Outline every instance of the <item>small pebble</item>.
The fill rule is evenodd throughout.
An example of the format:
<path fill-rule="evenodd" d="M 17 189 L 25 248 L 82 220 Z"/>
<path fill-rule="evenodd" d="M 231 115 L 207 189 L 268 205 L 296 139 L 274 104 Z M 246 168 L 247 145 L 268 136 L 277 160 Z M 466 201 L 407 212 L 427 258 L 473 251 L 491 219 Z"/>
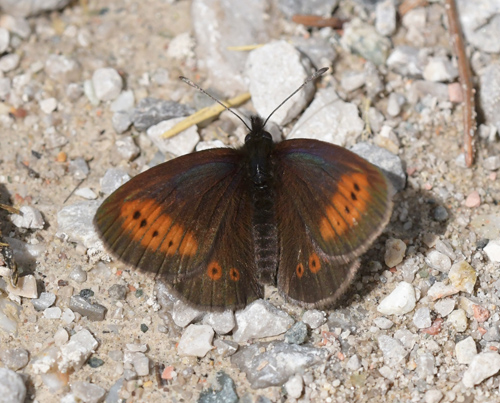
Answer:
<path fill-rule="evenodd" d="M 4 368 L 0 368 L 0 390 L 2 393 L 1 401 L 7 403 L 24 403 L 26 395 L 26 387 L 24 383 L 23 377 L 15 372 L 9 369 Z"/>
<path fill-rule="evenodd" d="M 58 329 L 54 335 L 54 341 L 56 345 L 57 346 L 61 346 L 68 342 L 69 338 L 69 336 L 68 332 L 62 327 Z"/>
<path fill-rule="evenodd" d="M 425 403 L 438 403 L 442 400 L 443 396 L 444 396 L 442 391 L 437 389 L 430 389 L 432 390 L 427 390 L 424 395 L 424 399 Z"/>
<path fill-rule="evenodd" d="M 4 56 L 0 57 L 0 71 L 5 73 L 13 70 L 18 67 L 20 60 L 20 56 L 16 53 L 12 53 L 14 54 L 8 54 Z"/>
<path fill-rule="evenodd" d="M 445 222 L 449 217 L 448 211 L 445 207 L 441 206 L 437 206 L 433 211 L 433 219 L 436 221 L 441 222 Z"/>
<path fill-rule="evenodd" d="M 472 191 L 467 197 L 465 201 L 465 206 L 469 208 L 472 208 L 479 207 L 481 203 L 481 199 L 478 191 Z"/>
<path fill-rule="evenodd" d="M 198 325 L 190 324 L 184 331 L 178 344 L 177 349 L 179 356 L 191 356 L 204 357 L 212 348 L 212 342 L 214 335 L 213 329 L 207 325 Z"/>
<path fill-rule="evenodd" d="M 103 365 L 104 365 L 104 361 L 102 359 L 95 357 L 90 357 L 87 363 L 91 368 L 97 368 Z"/>
<path fill-rule="evenodd" d="M 102 402 L 107 390 L 95 384 L 83 381 L 74 381 L 70 383 L 70 385 L 72 394 L 76 397 L 76 401 L 89 402 Z"/>
<path fill-rule="evenodd" d="M 307 337 L 307 326 L 304 322 L 300 321 L 295 323 L 284 335 L 285 342 L 292 344 L 300 344 L 304 343 Z"/>
<path fill-rule="evenodd" d="M 123 157 L 127 161 L 131 161 L 135 159 L 140 153 L 140 149 L 135 143 L 132 136 L 126 136 L 120 138 L 116 140 L 115 144 L 118 154 Z"/>
<path fill-rule="evenodd" d="M 69 278 L 75 281 L 80 284 L 85 282 L 87 279 L 87 272 L 83 270 L 81 266 L 77 265 L 69 274 Z"/>
<path fill-rule="evenodd" d="M 391 328 L 394 324 L 392 321 L 384 317 L 378 317 L 374 319 L 374 324 L 381 329 L 386 330 Z"/>
<path fill-rule="evenodd" d="M 38 298 L 38 294 L 36 278 L 32 275 L 28 275 L 19 278 L 17 284 L 15 288 L 9 283 L 7 286 L 7 292 L 22 297 L 33 299 Z"/>
<path fill-rule="evenodd" d="M 61 316 L 61 318 L 64 323 L 69 324 L 75 320 L 75 315 L 71 309 L 67 308 L 65 308 Z"/>
<path fill-rule="evenodd" d="M 45 224 L 44 220 L 41 214 L 38 210 L 33 207 L 29 206 L 23 206 L 19 209 L 22 214 L 12 214 L 10 217 L 12 222 L 15 226 L 20 228 L 35 229 L 43 229 Z"/>
<path fill-rule="evenodd" d="M 455 306 L 455 300 L 451 298 L 446 298 L 440 300 L 436 302 L 434 306 L 434 310 L 442 317 L 448 316 L 453 310 Z"/>
<path fill-rule="evenodd" d="M 392 368 L 399 366 L 405 359 L 408 353 L 400 341 L 396 339 L 386 335 L 380 335 L 378 338 L 378 345 L 383 354 L 385 364 Z"/>
<path fill-rule="evenodd" d="M 288 381 L 286 382 L 284 386 L 286 391 L 288 395 L 289 396 L 295 399 L 298 399 L 302 394 L 303 389 L 304 385 L 302 376 L 299 374 L 297 374 L 291 377 L 290 377 Z"/>
<path fill-rule="evenodd" d="M 184 328 L 190 324 L 194 321 L 199 319 L 203 316 L 204 312 L 193 307 L 189 305 L 182 300 L 177 300 L 174 304 L 172 311 L 172 319 L 177 326 Z"/>
<path fill-rule="evenodd" d="M 358 355 L 354 354 L 347 362 L 346 367 L 351 371 L 356 371 L 361 368 L 362 364 L 360 359 L 359 359 Z"/>
<path fill-rule="evenodd" d="M 58 367 L 60 371 L 65 372 L 71 369 L 77 369 L 81 368 L 88 358 L 95 350 L 99 344 L 92 334 L 87 329 L 83 329 L 72 335 L 68 343 L 60 347 L 60 357 L 58 361 Z"/>
<path fill-rule="evenodd" d="M 127 90 L 122 92 L 121 92 L 119 96 L 111 103 L 110 108 L 111 112 L 130 111 L 134 108 L 135 100 L 134 92 L 131 90 Z"/>
<path fill-rule="evenodd" d="M 306 323 L 311 329 L 315 329 L 319 327 L 325 323 L 326 321 L 326 316 L 325 312 L 317 310 L 308 310 L 303 314 L 302 318 L 302 322 Z"/>
<path fill-rule="evenodd" d="M 236 387 L 234 381 L 226 374 L 222 371 L 219 371 L 216 376 L 217 386 L 218 384 L 217 390 L 210 388 L 207 390 L 202 392 L 199 397 L 197 403 L 237 403 L 240 401 L 236 392 Z"/>
<path fill-rule="evenodd" d="M 61 316 L 62 312 L 60 308 L 58 307 L 52 307 L 44 310 L 43 313 L 44 317 L 48 319 L 59 319 Z"/>
<path fill-rule="evenodd" d="M 450 258 L 446 255 L 436 250 L 431 250 L 428 254 L 425 260 L 428 265 L 432 268 L 440 271 L 441 272 L 449 272 L 452 264 Z"/>
<path fill-rule="evenodd" d="M 496 239 L 494 240 L 490 240 L 487 244 L 483 249 L 486 254 L 491 262 L 497 263 L 500 262 L 500 239 Z"/>
<path fill-rule="evenodd" d="M 396 29 L 396 9 L 394 0 L 384 0 L 376 3 L 375 19 L 375 25 L 376 29 L 381 35 L 388 36 L 392 35 Z"/>
<path fill-rule="evenodd" d="M 40 298 L 34 299 L 31 300 L 31 301 L 36 311 L 43 311 L 53 305 L 56 299 L 56 295 L 54 293 L 48 292 L 42 292 L 39 297 Z"/>
<path fill-rule="evenodd" d="M 474 288 L 477 278 L 477 274 L 470 264 L 465 261 L 462 261 L 454 264 L 448 274 L 448 276 L 452 285 L 459 290 L 466 292 L 470 294 L 473 292 Z"/>
<path fill-rule="evenodd" d="M 424 67 L 423 76 L 425 80 L 436 82 L 449 82 L 454 80 L 458 75 L 458 71 L 456 67 L 451 63 L 450 59 L 446 57 L 442 57 L 438 56 L 429 58 L 426 66 Z"/>
<path fill-rule="evenodd" d="M 293 318 L 283 311 L 278 309 L 266 301 L 260 299 L 255 301 L 242 310 L 237 311 L 235 314 L 237 326 L 233 333 L 233 340 L 240 343 L 255 338 L 260 338 L 274 336 L 284 333 L 292 326 L 294 322 Z"/>
<path fill-rule="evenodd" d="M 447 322 L 451 324 L 457 332 L 464 332 L 467 328 L 467 317 L 465 311 L 462 309 L 455 309 L 448 317 Z"/>
<path fill-rule="evenodd" d="M 377 308 L 377 311 L 385 315 L 399 315 L 411 312 L 415 308 L 416 302 L 415 292 L 413 286 L 406 282 L 400 282 L 392 292 L 380 302 Z"/>
<path fill-rule="evenodd" d="M 40 105 L 40 109 L 46 114 L 50 114 L 56 110 L 57 108 L 57 100 L 54 98 L 49 98 L 47 99 L 41 100 L 39 104 Z"/>
<path fill-rule="evenodd" d="M 403 261 L 405 255 L 406 249 L 406 245 L 403 241 L 399 239 L 389 238 L 386 242 L 386 248 L 384 257 L 385 263 L 388 267 L 394 267 Z"/>
<path fill-rule="evenodd" d="M 149 329 L 147 325 L 145 324 L 141 324 L 140 326 L 140 330 L 144 333 L 146 333 Z"/>
<path fill-rule="evenodd" d="M 124 285 L 119 284 L 115 284 L 110 287 L 108 291 L 109 297 L 114 299 L 117 300 L 125 300 L 127 294 L 128 288 Z"/>
<path fill-rule="evenodd" d="M 94 291 L 91 289 L 82 289 L 80 292 L 80 297 L 87 299 L 87 300 L 95 295 Z"/>
<path fill-rule="evenodd" d="M 101 192 L 107 195 L 111 194 L 113 192 L 125 183 L 130 180 L 130 176 L 126 172 L 119 168 L 109 168 L 103 177 L 100 182 L 101 186 Z"/>
<path fill-rule="evenodd" d="M 123 81 L 120 75 L 115 69 L 111 68 L 101 68 L 94 71 L 92 78 L 92 83 L 97 99 L 101 101 L 111 101 L 116 99 L 120 95 L 123 85 Z"/>
<path fill-rule="evenodd" d="M 456 294 L 460 291 L 451 285 L 446 285 L 445 283 L 441 282 L 435 282 L 428 291 L 427 294 L 431 301 L 435 301 L 441 298 L 443 298 L 452 295 Z"/>
<path fill-rule="evenodd" d="M 44 68 L 46 73 L 50 78 L 56 82 L 62 82 L 71 85 L 70 83 L 80 81 L 81 77 L 81 68 L 78 62 L 63 55 L 52 54 L 48 56 L 48 57 L 45 63 L 45 67 Z"/>
<path fill-rule="evenodd" d="M 70 299 L 69 307 L 72 311 L 77 312 L 83 316 L 86 316 L 89 320 L 96 321 L 100 321 L 104 320 L 107 309 L 103 306 L 99 304 L 95 303 L 90 303 L 84 298 L 77 295 L 73 295 Z"/>
<path fill-rule="evenodd" d="M 432 321 L 430 313 L 430 309 L 427 307 L 423 307 L 416 310 L 416 311 L 413 317 L 413 322 L 417 328 L 422 329 L 428 328 L 432 325 Z"/>
<path fill-rule="evenodd" d="M 149 375 L 149 359 L 145 354 L 141 353 L 136 353 L 133 359 L 132 363 L 136 372 L 138 376 L 145 376 Z"/>
<path fill-rule="evenodd" d="M 88 165 L 84 158 L 79 157 L 74 159 L 69 162 L 68 171 L 73 175 L 75 179 L 80 180 L 87 178 L 90 172 L 89 166 Z"/>
<path fill-rule="evenodd" d="M 84 188 L 78 188 L 74 193 L 75 195 L 83 198 L 89 200 L 93 200 L 97 199 L 98 196 L 97 195 L 93 190 L 87 187 L 82 187 Z"/>
<path fill-rule="evenodd" d="M 132 123 L 132 117 L 130 112 L 126 111 L 118 111 L 113 114 L 112 119 L 112 126 L 116 133 L 121 134 L 127 131 L 131 125 Z"/>
<path fill-rule="evenodd" d="M 464 372 L 462 380 L 465 387 L 470 388 L 481 383 L 486 379 L 500 371 L 500 353 L 488 351 L 487 352 L 483 352 L 473 357 L 468 369 Z"/>
<path fill-rule="evenodd" d="M 455 353 L 457 360 L 459 364 L 470 364 L 472 360 L 477 354 L 477 347 L 475 342 L 473 338 L 469 336 L 463 340 L 459 341 L 455 346 Z"/>
<path fill-rule="evenodd" d="M 14 348 L 10 349 L 4 349 L 0 350 L 0 359 L 5 366 L 14 371 L 19 370 L 23 368 L 28 364 L 29 360 L 29 352 L 22 348 Z"/>
<path fill-rule="evenodd" d="M 8 49 L 10 40 L 10 34 L 8 30 L 2 27 L 0 29 L 0 54 L 3 54 Z"/>
<path fill-rule="evenodd" d="M 233 355 L 238 349 L 239 346 L 238 343 L 228 340 L 217 339 L 214 341 L 214 345 L 217 350 L 217 353 L 222 356 L 225 357 Z"/>
<path fill-rule="evenodd" d="M 212 327 L 217 334 L 226 334 L 232 331 L 236 324 L 233 310 L 228 309 L 222 312 L 210 312 L 206 314 L 203 318 L 203 324 L 206 324 Z"/>
<path fill-rule="evenodd" d="M 491 156 L 487 158 L 483 161 L 483 167 L 488 170 L 493 171 L 500 169 L 500 156 L 498 155 L 494 155 L 496 156 Z"/>

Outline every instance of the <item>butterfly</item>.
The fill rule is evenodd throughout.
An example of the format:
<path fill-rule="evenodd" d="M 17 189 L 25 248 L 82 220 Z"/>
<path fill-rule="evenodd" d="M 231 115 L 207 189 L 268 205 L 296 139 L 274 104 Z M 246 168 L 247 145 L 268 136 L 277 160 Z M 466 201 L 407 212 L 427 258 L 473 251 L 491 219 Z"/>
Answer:
<path fill-rule="evenodd" d="M 243 307 L 255 300 L 263 297 L 265 284 L 275 285 L 285 299 L 309 308 L 330 305 L 347 290 L 359 266 L 359 258 L 386 226 L 392 212 L 391 187 L 381 170 L 347 149 L 325 142 L 308 139 L 294 139 L 275 143 L 265 128 L 266 121 L 254 115 L 242 148 L 216 148 L 185 155 L 156 166 L 136 176 L 109 196 L 97 210 L 94 221 L 97 231 L 106 247 L 123 262 L 140 270 L 153 274 L 171 286 L 172 292 L 195 307 L 211 310 Z"/>

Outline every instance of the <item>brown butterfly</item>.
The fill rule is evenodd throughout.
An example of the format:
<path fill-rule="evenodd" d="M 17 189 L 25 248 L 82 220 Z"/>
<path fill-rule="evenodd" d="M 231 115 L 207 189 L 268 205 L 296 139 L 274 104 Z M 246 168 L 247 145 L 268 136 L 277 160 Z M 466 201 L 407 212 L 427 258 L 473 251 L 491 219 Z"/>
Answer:
<path fill-rule="evenodd" d="M 239 149 L 221 148 L 202 151 L 183 156 L 154 167 L 135 177 L 110 195 L 99 208 L 93 221 L 107 249 L 127 264 L 155 275 L 171 285 L 173 291 L 195 306 L 207 309 L 240 308 L 263 296 L 264 284 L 274 284 L 285 298 L 306 307 L 324 306 L 338 299 L 347 289 L 359 265 L 358 258 L 382 231 L 390 218 L 392 206 L 389 181 L 378 168 L 344 148 L 317 140 L 297 139 L 274 143 L 262 118 L 253 115 L 245 144 Z M 323 69 L 309 79 L 306 83 L 327 70 Z"/>

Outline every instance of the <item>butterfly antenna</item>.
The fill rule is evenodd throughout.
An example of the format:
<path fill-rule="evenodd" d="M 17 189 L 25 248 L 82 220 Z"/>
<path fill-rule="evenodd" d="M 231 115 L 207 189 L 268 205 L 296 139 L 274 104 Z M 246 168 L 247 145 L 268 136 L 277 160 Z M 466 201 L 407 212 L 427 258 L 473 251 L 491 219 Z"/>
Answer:
<path fill-rule="evenodd" d="M 180 79 L 187 84 L 203 93 L 222 106 L 228 111 L 232 113 L 235 116 L 247 127 L 249 131 L 253 131 L 252 130 L 244 120 L 236 113 L 230 108 L 228 107 L 222 102 L 213 96 L 198 85 L 189 79 L 183 76 L 179 76 Z"/>
<path fill-rule="evenodd" d="M 313 74 L 306 79 L 302 85 L 301 85 L 291 94 L 274 109 L 266 119 L 263 126 L 264 127 L 267 123 L 272 115 L 284 104 L 298 92 L 306 85 L 310 82 L 314 80 L 325 73 L 328 69 L 328 67 L 325 67 L 318 70 Z"/>

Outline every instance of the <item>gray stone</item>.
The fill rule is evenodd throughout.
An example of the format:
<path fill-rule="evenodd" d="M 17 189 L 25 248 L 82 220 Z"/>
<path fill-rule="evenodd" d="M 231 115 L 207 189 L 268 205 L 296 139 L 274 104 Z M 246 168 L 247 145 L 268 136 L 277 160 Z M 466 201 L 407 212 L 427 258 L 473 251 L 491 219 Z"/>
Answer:
<path fill-rule="evenodd" d="M 10 41 L 10 34 L 8 30 L 2 27 L 0 27 L 0 54 L 4 53 L 8 49 Z"/>
<path fill-rule="evenodd" d="M 378 343 L 379 347 L 383 354 L 385 364 L 393 368 L 398 366 L 402 364 L 408 354 L 403 345 L 400 341 L 389 336 L 383 335 L 378 336 Z"/>
<path fill-rule="evenodd" d="M 198 68 L 204 69 L 215 90 L 219 91 L 229 96 L 233 96 L 247 90 L 243 75 L 244 67 L 248 56 L 247 52 L 235 52 L 228 49 L 230 46 L 269 42 L 272 28 L 269 22 L 269 2 L 265 0 L 257 0 L 249 2 L 238 2 L 237 12 L 235 12 L 235 5 L 232 1 L 216 0 L 193 0 L 191 8 L 191 24 L 193 28 L 196 45 L 195 51 Z"/>
<path fill-rule="evenodd" d="M 36 229 L 43 229 L 45 224 L 44 220 L 41 214 L 38 210 L 33 207 L 29 206 L 21 206 L 19 210 L 21 214 L 13 214 L 9 217 L 14 225 L 19 228 Z"/>
<path fill-rule="evenodd" d="M 391 48 L 391 43 L 387 38 L 377 32 L 372 25 L 367 24 L 358 18 L 355 18 L 344 25 L 344 33 L 342 37 L 342 42 L 344 46 L 351 49 L 351 51 L 372 62 L 376 65 L 381 65 L 385 63 Z"/>
<path fill-rule="evenodd" d="M 26 387 L 22 376 L 11 370 L 6 368 L 0 368 L 0 402 L 5 403 L 24 403 L 26 395 Z"/>
<path fill-rule="evenodd" d="M 136 145 L 132 136 L 125 136 L 116 140 L 115 144 L 118 154 L 126 160 L 131 161 L 135 159 L 140 153 L 140 148 Z"/>
<path fill-rule="evenodd" d="M 497 171 L 500 167 L 500 157 L 499 155 L 495 155 L 487 158 L 483 161 L 483 167 L 488 170 L 493 171 Z"/>
<path fill-rule="evenodd" d="M 119 96 L 123 86 L 123 81 L 120 75 L 115 69 L 111 68 L 101 68 L 94 71 L 92 78 L 92 83 L 95 93 L 96 97 L 101 101 L 110 101 L 114 100 Z"/>
<path fill-rule="evenodd" d="M 101 192 L 107 195 L 112 193 L 122 185 L 130 180 L 130 176 L 121 168 L 109 168 L 103 177 L 100 182 L 101 186 Z"/>
<path fill-rule="evenodd" d="M 206 314 L 203 318 L 203 323 L 208 325 L 212 327 L 217 334 L 226 334 L 232 331 L 236 324 L 235 319 L 234 312 L 229 309 L 222 312 L 210 312 Z"/>
<path fill-rule="evenodd" d="M 6 349 L 0 350 L 0 359 L 5 366 L 14 371 L 19 370 L 23 368 L 28 364 L 29 360 L 29 352 L 22 348 L 14 348 L 10 349 Z"/>
<path fill-rule="evenodd" d="M 116 300 L 125 300 L 127 294 L 128 288 L 124 285 L 118 284 L 114 284 L 109 288 L 108 293 L 110 297 Z"/>
<path fill-rule="evenodd" d="M 183 118 L 177 118 L 164 121 L 150 127 L 147 131 L 148 136 L 163 154 L 178 156 L 184 155 L 192 152 L 200 139 L 197 126 L 194 125 L 179 133 L 173 137 L 167 139 L 162 137 L 164 132 L 170 129 L 183 120 Z"/>
<path fill-rule="evenodd" d="M 302 376 L 300 374 L 296 374 L 289 378 L 289 379 L 284 385 L 284 387 L 286 391 L 288 396 L 292 398 L 297 399 L 302 395 L 304 384 Z"/>
<path fill-rule="evenodd" d="M 490 342 L 500 342 L 500 323 L 498 322 L 494 322 L 488 330 L 483 336 L 483 340 Z"/>
<path fill-rule="evenodd" d="M 78 295 L 73 295 L 70 299 L 69 307 L 72 311 L 80 313 L 82 316 L 86 316 L 89 320 L 94 321 L 100 321 L 104 320 L 107 308 L 99 304 L 95 303 L 91 303 L 84 298 Z"/>
<path fill-rule="evenodd" d="M 419 54 L 419 49 L 417 48 L 405 45 L 396 46 L 389 56 L 386 62 L 387 66 L 392 70 L 404 76 L 422 77 L 423 69 Z"/>
<path fill-rule="evenodd" d="M 207 325 L 199 325 L 191 324 L 185 329 L 177 346 L 177 351 L 180 356 L 189 356 L 204 357 L 212 348 L 212 343 L 214 335 L 213 329 Z"/>
<path fill-rule="evenodd" d="M 425 379 L 429 376 L 433 376 L 435 371 L 435 359 L 431 352 L 425 352 L 417 357 L 416 361 L 417 369 L 417 373 L 421 379 Z"/>
<path fill-rule="evenodd" d="M 307 337 L 307 325 L 303 322 L 296 322 L 284 335 L 285 342 L 292 344 L 299 344 L 299 345 L 304 343 Z"/>
<path fill-rule="evenodd" d="M 80 284 L 85 282 L 87 279 L 87 272 L 83 270 L 81 266 L 77 265 L 71 272 L 70 271 L 69 278 L 75 281 Z"/>
<path fill-rule="evenodd" d="M 500 115 L 498 111 L 500 108 L 500 63 L 495 62 L 488 65 L 480 74 L 480 84 L 479 97 L 482 110 L 486 119 L 486 122 L 495 126 L 498 132 L 500 132 Z"/>
<path fill-rule="evenodd" d="M 314 365 L 325 363 L 329 354 L 326 350 L 274 341 L 270 343 L 256 343 L 242 348 L 231 357 L 231 363 L 236 366 L 242 371 L 246 373 L 247 379 L 250 383 L 252 388 L 265 388 L 271 386 L 281 386 L 293 375 L 297 373 L 301 373 L 306 369 Z"/>
<path fill-rule="evenodd" d="M 307 15 L 331 15 L 332 13 L 339 3 L 339 0 L 310 0 L 306 1 L 286 0 L 278 0 L 278 6 L 281 12 L 290 20 L 294 15 L 298 14 Z"/>
<path fill-rule="evenodd" d="M 468 369 L 464 372 L 462 380 L 465 387 L 470 388 L 481 383 L 483 381 L 491 376 L 495 375 L 500 369 L 500 355 L 496 352 L 484 352 L 474 356 Z"/>
<path fill-rule="evenodd" d="M 83 94 L 83 88 L 82 84 L 78 83 L 70 83 L 66 88 L 66 95 L 69 101 L 74 102 L 78 101 L 81 97 Z"/>
<path fill-rule="evenodd" d="M 356 143 L 350 150 L 364 158 L 381 169 L 387 176 L 396 190 L 397 191 L 403 190 L 406 185 L 406 175 L 400 157 L 380 147 L 367 143 Z"/>
<path fill-rule="evenodd" d="M 74 381 L 70 383 L 71 391 L 75 397 L 83 402 L 88 403 L 95 403 L 102 402 L 107 390 L 95 384 L 83 381 Z"/>
<path fill-rule="evenodd" d="M 233 333 L 233 340 L 237 342 L 243 342 L 251 339 L 275 336 L 284 333 L 287 329 L 291 327 L 294 321 L 288 314 L 276 308 L 268 302 L 260 299 L 255 301 L 242 310 L 236 312 L 235 316 L 237 325 Z"/>
<path fill-rule="evenodd" d="M 437 206 L 433 211 L 433 218 L 434 220 L 439 222 L 443 222 L 447 221 L 449 217 L 448 210 L 443 206 Z"/>
<path fill-rule="evenodd" d="M 163 121 L 192 114 L 194 110 L 188 106 L 172 101 L 166 101 L 154 98 L 145 98 L 141 100 L 133 111 L 131 118 L 134 125 L 139 131 L 145 131 L 150 127 Z"/>
<path fill-rule="evenodd" d="M 132 123 L 132 117 L 130 112 L 126 111 L 118 111 L 113 114 L 112 119 L 112 124 L 113 128 L 117 134 L 121 134 L 128 130 Z"/>
<path fill-rule="evenodd" d="M 76 82 L 80 80 L 81 74 L 81 68 L 78 62 L 63 55 L 52 54 L 46 60 L 44 69 L 47 75 L 53 80 L 57 82 L 67 83 Z"/>
<path fill-rule="evenodd" d="M 27 17 L 37 15 L 48 11 L 59 10 L 65 7 L 71 0 L 0 0 L 0 6 L 3 12 L 16 17 Z"/>
<path fill-rule="evenodd" d="M 498 53 L 500 50 L 500 43 L 497 39 L 500 35 L 500 18 L 498 2 L 489 0 L 477 0 L 473 2 L 466 0 L 457 0 L 456 4 L 462 29 L 466 38 L 467 42 L 476 48 L 489 53 Z"/>
<path fill-rule="evenodd" d="M 93 226 L 93 219 L 100 204 L 100 202 L 92 200 L 88 201 L 81 201 L 74 204 L 63 207 L 57 214 L 57 218 L 58 228 L 56 236 L 66 239 L 72 242 L 79 242 L 88 248 L 95 248 L 97 244 L 102 244 Z"/>
<path fill-rule="evenodd" d="M 471 364 L 472 360 L 477 354 L 477 347 L 475 342 L 473 338 L 470 336 L 462 340 L 455 344 L 455 353 L 457 360 L 459 364 Z"/>
<path fill-rule="evenodd" d="M 364 128 L 364 122 L 359 116 L 358 108 L 353 104 L 342 101 L 331 86 L 318 91 L 314 100 L 298 120 L 287 139 L 302 138 L 310 138 L 324 141 L 343 146 L 348 138 L 359 136 Z"/>
<path fill-rule="evenodd" d="M 84 158 L 80 157 L 79 157 L 72 160 L 71 161 L 70 160 L 68 169 L 70 173 L 74 176 L 75 179 L 80 180 L 87 178 L 89 174 L 90 170 L 87 163 Z"/>
<path fill-rule="evenodd" d="M 216 376 L 218 387 L 209 389 L 201 393 L 197 402 L 200 403 L 237 403 L 239 400 L 236 390 L 235 384 L 233 380 L 223 371 L 219 371 Z"/>
<path fill-rule="evenodd" d="M 132 111 L 134 107 L 135 102 L 135 98 L 134 94 L 132 90 L 128 90 L 120 93 L 120 95 L 112 102 L 109 109 L 113 112 L 128 111 Z"/>
<path fill-rule="evenodd" d="M 385 0 L 377 2 L 376 7 L 376 17 L 375 26 L 377 30 L 381 35 L 388 36 L 392 35 L 396 29 L 396 9 L 394 0 Z"/>
<path fill-rule="evenodd" d="M 258 114 L 266 118 L 278 105 L 303 83 L 309 75 L 310 62 L 303 58 L 299 51 L 286 41 L 274 41 L 250 52 L 245 70 L 249 83 L 249 91 L 252 97 L 252 102 Z M 285 125 L 296 117 L 310 101 L 315 91 L 314 83 L 309 83 L 282 106 L 273 114 L 269 121 L 281 125 Z"/>
<path fill-rule="evenodd" d="M 23 39 L 27 39 L 31 34 L 31 28 L 29 23 L 26 18 L 18 17 L 14 17 L 13 15 L 3 14 L 0 18 L 0 26 L 7 29 L 7 30 Z M 14 38 L 11 38 L 11 43 L 12 43 Z M 4 1 L 10 1 L 8 0 L 1 0 Z"/>
<path fill-rule="evenodd" d="M 308 325 L 311 329 L 315 329 L 319 327 L 325 323 L 326 321 L 326 316 L 325 312 L 317 310 L 309 310 L 304 313 L 302 317 L 302 321 Z"/>
<path fill-rule="evenodd" d="M 239 346 L 239 344 L 233 341 L 229 340 L 216 339 L 214 342 L 214 346 L 216 349 L 218 354 L 224 356 L 222 357 L 227 357 L 232 355 L 238 350 Z"/>

